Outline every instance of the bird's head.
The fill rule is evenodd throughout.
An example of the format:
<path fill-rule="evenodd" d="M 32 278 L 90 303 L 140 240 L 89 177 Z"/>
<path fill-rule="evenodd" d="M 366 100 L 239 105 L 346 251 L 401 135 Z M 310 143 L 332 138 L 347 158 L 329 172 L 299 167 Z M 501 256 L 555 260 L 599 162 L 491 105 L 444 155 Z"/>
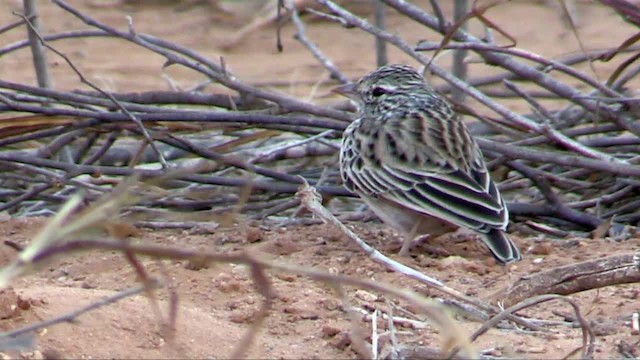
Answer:
<path fill-rule="evenodd" d="M 410 66 L 395 64 L 381 67 L 365 76 L 356 83 L 350 83 L 337 87 L 333 91 L 348 97 L 355 102 L 361 112 L 375 111 L 384 111 L 384 110 L 406 102 L 411 97 L 417 96 L 431 90 L 422 76 Z"/>

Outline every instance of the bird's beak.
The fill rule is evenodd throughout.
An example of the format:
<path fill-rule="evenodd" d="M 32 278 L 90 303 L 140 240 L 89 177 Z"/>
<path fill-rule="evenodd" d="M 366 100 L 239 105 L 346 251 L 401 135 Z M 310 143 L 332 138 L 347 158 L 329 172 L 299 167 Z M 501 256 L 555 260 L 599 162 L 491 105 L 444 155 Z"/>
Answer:
<path fill-rule="evenodd" d="M 357 86 L 355 83 L 347 83 L 334 88 L 331 91 L 338 94 L 342 95 L 351 99 L 355 99 L 357 95 L 357 94 L 356 90 Z"/>

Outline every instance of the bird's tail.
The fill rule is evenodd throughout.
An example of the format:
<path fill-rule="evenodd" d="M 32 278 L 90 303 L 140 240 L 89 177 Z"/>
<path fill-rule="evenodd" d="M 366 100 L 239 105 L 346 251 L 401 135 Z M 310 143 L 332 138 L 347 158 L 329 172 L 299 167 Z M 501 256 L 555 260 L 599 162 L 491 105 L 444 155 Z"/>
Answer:
<path fill-rule="evenodd" d="M 502 265 L 515 261 L 518 261 L 522 259 L 521 253 L 516 246 L 506 234 L 505 232 L 499 229 L 493 229 L 481 236 L 483 240 L 490 250 L 497 262 Z"/>

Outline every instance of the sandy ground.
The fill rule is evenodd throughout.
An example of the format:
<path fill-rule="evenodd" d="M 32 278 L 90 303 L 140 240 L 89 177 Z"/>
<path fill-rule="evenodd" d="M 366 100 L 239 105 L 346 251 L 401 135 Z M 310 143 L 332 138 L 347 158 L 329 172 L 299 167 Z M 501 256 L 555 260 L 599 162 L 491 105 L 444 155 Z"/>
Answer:
<path fill-rule="evenodd" d="M 228 358 L 250 325 L 262 301 L 243 266 L 222 265 L 196 270 L 179 260 L 163 264 L 180 297 L 176 338 L 169 343 L 164 337 L 145 297 L 135 296 L 79 317 L 77 322 L 51 326 L 37 333 L 37 352 L 8 355 L 34 358 L 62 356 L 76 358 Z M 324 70 L 292 36 L 294 30 L 290 24 L 283 29 L 284 53 L 276 52 L 273 27 L 253 34 L 232 50 L 224 51 L 219 47 L 238 25 L 216 19 L 205 5 L 177 12 L 173 6 L 139 6 L 91 7 L 81 0 L 73 3 L 104 23 L 126 29 L 125 14 L 132 14 L 136 31 L 152 34 L 191 48 L 213 58 L 224 56 L 227 64 L 239 77 L 252 84 L 261 84 L 303 98 L 326 101 L 324 88 L 312 93 L 309 85 L 327 78 Z M 410 279 L 388 271 L 374 263 L 330 225 L 284 228 L 243 222 L 231 228 L 221 228 L 210 234 L 197 234 L 187 231 L 143 231 L 132 241 L 226 252 L 245 250 L 274 260 L 407 287 L 427 296 L 442 296 Z M 507 274 L 473 243 L 461 242 L 446 247 L 453 256 L 422 254 L 402 260 L 395 255 L 398 237 L 380 224 L 358 224 L 355 229 L 373 246 L 471 296 L 487 299 L 520 277 L 563 264 L 638 250 L 640 238 L 619 242 L 585 239 L 561 243 L 548 240 L 515 238 L 526 257 Z M 255 358 L 350 358 L 359 357 L 346 340 L 354 325 L 330 288 L 297 275 L 271 274 L 276 292 L 274 307 L 248 355 Z M 63 314 L 137 284 L 135 274 L 119 253 L 95 252 L 68 257 L 18 281 L 0 296 L 0 329 L 7 330 Z M 165 89 L 169 86 L 163 75 L 170 77 L 176 87 L 187 90 L 204 79 L 190 71 L 172 67 L 162 70 L 163 59 L 121 41 L 104 39 L 55 42 L 56 48 L 68 54 L 84 74 L 106 89 L 122 92 Z M 640 357 L 639 338 L 630 328 L 631 313 L 640 310 L 637 286 L 627 284 L 573 295 L 597 333 L 596 358 L 620 358 L 620 347 Z M 486 14 L 518 40 L 518 46 L 549 56 L 567 55 L 580 49 L 573 35 L 562 25 L 555 8 L 525 1 L 501 5 Z M 544 333 L 494 329 L 474 343 L 479 350 L 493 349 L 490 355 L 548 359 L 562 357 L 581 344 L 581 330 L 570 326 L 552 326 Z M 329 22 L 312 22 L 307 33 L 347 75 L 355 77 L 374 68 L 372 40 L 356 30 L 347 31 Z M 638 30 L 621 21 L 612 11 L 596 4 L 579 2 L 580 36 L 588 49 L 615 46 Z M 26 49 L 0 58 L 0 73 L 3 79 L 34 84 L 35 77 L 29 63 L 29 53 Z M 0 240 L 26 244 L 47 219 L 11 219 L 0 223 Z M 441 338 L 431 326 L 398 326 L 398 341 L 404 346 L 440 347 Z M 82 24 L 46 1 L 39 3 L 47 31 L 52 32 L 82 28 Z M 350 288 L 345 295 L 357 309 L 388 311 L 387 299 Z M 389 18 L 390 28 L 412 42 L 432 36 L 422 28 L 391 12 Z M 75 89 L 82 86 L 61 59 L 50 54 L 55 86 L 61 89 Z M 561 321 L 572 312 L 564 303 L 555 302 L 524 312 L 538 318 Z M 19 8 L 7 0 L 0 12 L 0 25 L 17 20 L 10 12 Z M 405 310 L 404 316 L 423 322 L 405 302 L 395 302 L 397 312 Z M 22 32 L 15 30 L 0 36 L 2 46 L 22 38 Z M 5 246 L 0 249 L 0 266 L 15 258 L 15 251 Z M 460 325 L 469 334 L 482 324 L 460 317 Z M 472 65 L 470 73 L 475 76 L 498 71 L 481 65 Z M 595 70 L 604 78 L 616 63 L 595 64 Z M 369 335 L 371 323 L 363 316 L 354 323 Z M 144 260 L 150 272 L 159 275 L 161 266 L 154 260 Z M 390 55 L 393 62 L 412 62 L 395 50 Z M 166 311 L 167 295 L 158 291 L 161 308 Z M 450 61 L 447 55 L 437 61 L 444 65 Z M 380 321 L 380 332 L 387 323 Z M 354 54 L 356 46 L 364 49 Z M 426 7 L 427 1 L 416 2 Z"/>

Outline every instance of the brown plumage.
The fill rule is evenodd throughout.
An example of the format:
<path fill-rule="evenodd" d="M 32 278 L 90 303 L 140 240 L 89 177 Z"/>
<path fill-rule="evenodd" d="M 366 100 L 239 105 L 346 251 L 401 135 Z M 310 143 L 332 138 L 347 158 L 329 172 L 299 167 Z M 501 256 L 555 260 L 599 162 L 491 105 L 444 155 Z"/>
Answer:
<path fill-rule="evenodd" d="M 415 70 L 406 65 L 388 65 L 380 68 L 362 78 L 358 83 L 343 87 L 340 91 L 357 102 L 359 110 L 357 119 L 345 130 L 340 155 L 340 169 L 345 186 L 360 196 L 369 207 L 388 225 L 410 235 L 440 235 L 461 227 L 470 229 L 479 234 L 500 264 L 522 259 L 520 252 L 504 232 L 509 220 L 507 208 L 488 172 L 481 151 L 465 125 L 455 114 L 446 99 L 437 94 Z"/>

